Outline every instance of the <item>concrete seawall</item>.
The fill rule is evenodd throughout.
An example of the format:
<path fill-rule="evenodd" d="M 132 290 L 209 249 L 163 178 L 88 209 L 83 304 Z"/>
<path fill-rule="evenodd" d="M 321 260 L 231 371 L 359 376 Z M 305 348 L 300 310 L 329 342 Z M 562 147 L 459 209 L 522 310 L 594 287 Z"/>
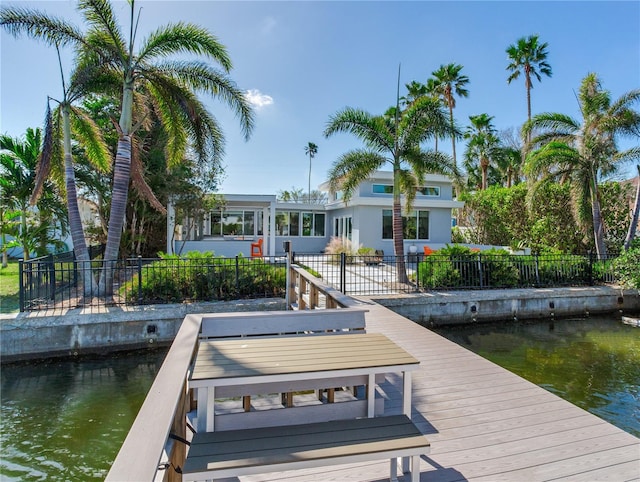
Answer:
<path fill-rule="evenodd" d="M 2 363 L 15 361 L 62 356 L 75 356 L 83 354 L 99 354 L 114 351 L 135 349 L 158 345 L 171 344 L 186 314 L 200 313 L 251 311 L 266 311 L 284 309 L 284 299 L 268 299 L 266 300 L 247 300 L 227 302 L 182 304 L 78 309 L 66 310 L 62 312 L 34 312 L 0 316 L 0 359 Z"/>
<path fill-rule="evenodd" d="M 518 319 L 529 320 L 553 317 L 588 316 L 594 314 L 619 314 L 640 313 L 640 290 L 627 290 L 604 286 L 591 287 L 527 289 L 441 292 L 434 292 L 406 295 L 369 297 L 374 301 L 407 318 L 425 325 L 443 325 L 476 322 L 501 321 Z"/>
<path fill-rule="evenodd" d="M 171 343 L 184 317 L 192 313 L 252 311 L 267 311 L 284 309 L 284 299 L 268 299 L 207 303 L 78 309 L 55 312 L 22 313 L 0 316 L 0 363 L 58 356 L 72 356 L 140 348 Z M 640 313 L 640 290 L 622 290 L 609 287 L 588 287 L 584 288 L 523 289 L 475 291 L 436 292 L 417 294 L 371 297 L 376 302 L 407 318 L 425 325 L 439 325 L 521 319 L 533 319 L 610 313 L 623 314 Z"/>

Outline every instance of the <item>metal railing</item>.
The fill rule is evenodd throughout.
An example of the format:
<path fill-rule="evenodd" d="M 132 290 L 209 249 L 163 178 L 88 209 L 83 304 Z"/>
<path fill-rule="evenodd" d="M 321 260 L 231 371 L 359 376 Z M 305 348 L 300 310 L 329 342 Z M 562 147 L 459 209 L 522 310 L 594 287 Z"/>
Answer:
<path fill-rule="evenodd" d="M 109 263 L 99 260 L 88 262 L 76 261 L 71 252 L 63 256 L 53 256 L 20 262 L 19 270 L 20 286 L 20 311 L 29 311 L 111 305 L 140 305 L 162 303 L 181 303 L 187 301 L 210 301 L 251 298 L 284 297 L 286 270 L 284 258 L 269 257 L 247 258 L 240 256 L 233 258 L 173 258 L 163 259 L 138 257 Z M 107 267 L 111 269 L 114 278 L 111 286 L 98 286 L 102 273 Z"/>
<path fill-rule="evenodd" d="M 78 262 L 71 253 L 20 262 L 20 311 L 29 311 L 111 305 L 136 305 L 257 298 L 285 297 L 286 288 L 286 257 L 247 258 L 240 256 L 232 258 L 196 257 L 156 259 L 138 257 L 112 263 L 113 282 L 110 290 L 97 285 L 105 266 L 104 261 Z M 323 283 L 344 294 L 363 295 L 406 293 L 447 289 L 486 289 L 564 286 L 583 286 L 616 282 L 612 267 L 613 258 L 599 260 L 593 255 L 531 255 L 500 255 L 476 253 L 457 255 L 433 255 L 410 254 L 400 258 L 389 255 L 338 255 L 292 253 L 292 263 L 321 279 Z"/>
<path fill-rule="evenodd" d="M 370 295 L 386 293 L 405 293 L 444 289 L 482 289 L 569 286 L 588 286 L 601 283 L 615 283 L 612 261 L 615 257 L 599 260 L 593 255 L 502 255 L 475 253 L 463 255 L 407 255 L 401 258 L 387 255 L 373 255 L 361 256 L 340 254 L 336 255 L 326 255 L 294 253 L 293 263 L 304 267 L 344 294 L 361 295 Z M 407 278 L 402 283 L 402 272 L 398 271 L 404 266 Z"/>

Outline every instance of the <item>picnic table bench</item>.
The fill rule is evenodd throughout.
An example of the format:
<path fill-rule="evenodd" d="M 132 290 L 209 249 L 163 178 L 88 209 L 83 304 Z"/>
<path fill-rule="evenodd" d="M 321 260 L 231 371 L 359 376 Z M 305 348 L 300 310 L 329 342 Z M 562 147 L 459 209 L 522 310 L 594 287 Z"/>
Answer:
<path fill-rule="evenodd" d="M 420 477 L 419 463 L 420 455 L 429 453 L 430 443 L 406 415 L 323 422 L 306 424 L 215 432 L 199 432 L 194 435 L 182 472 L 185 482 L 274 472 L 370 461 L 390 458 L 390 480 L 397 480 L 397 457 L 411 457 L 411 482 L 418 482 Z"/>

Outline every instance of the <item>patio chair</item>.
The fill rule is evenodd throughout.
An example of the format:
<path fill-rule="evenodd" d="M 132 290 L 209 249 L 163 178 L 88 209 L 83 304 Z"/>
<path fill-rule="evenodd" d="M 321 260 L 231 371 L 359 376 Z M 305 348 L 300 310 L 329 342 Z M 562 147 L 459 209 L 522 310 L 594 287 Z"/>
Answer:
<path fill-rule="evenodd" d="M 429 256 L 430 255 L 434 252 L 429 246 L 425 245 L 424 247 L 423 245 L 423 251 L 425 256 Z"/>
<path fill-rule="evenodd" d="M 259 238 L 257 242 L 255 243 L 251 243 L 251 257 L 263 257 L 263 252 L 262 248 L 263 244 L 263 238 Z"/>

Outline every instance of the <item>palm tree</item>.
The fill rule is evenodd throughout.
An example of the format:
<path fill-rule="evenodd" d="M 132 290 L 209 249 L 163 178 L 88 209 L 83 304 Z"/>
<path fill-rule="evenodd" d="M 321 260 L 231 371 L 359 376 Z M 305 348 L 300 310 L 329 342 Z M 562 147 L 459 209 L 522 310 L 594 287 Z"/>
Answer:
<path fill-rule="evenodd" d="M 547 51 L 548 43 L 540 43 L 538 35 L 531 35 L 528 37 L 523 37 L 517 40 L 515 44 L 510 45 L 506 50 L 510 62 L 506 69 L 512 72 L 507 79 L 509 84 L 518 78 L 522 72 L 524 72 L 527 97 L 528 120 L 531 121 L 531 97 L 530 92 L 533 87 L 532 80 L 532 76 L 541 82 L 541 73 L 551 78 L 552 72 L 551 67 L 547 61 L 548 52 Z"/>
<path fill-rule="evenodd" d="M 453 133 L 454 130 L 454 123 L 453 110 L 456 105 L 455 96 L 462 97 L 468 97 L 468 91 L 465 87 L 469 82 L 469 78 L 461 73 L 463 66 L 457 64 L 452 63 L 445 65 L 441 65 L 440 68 L 432 73 L 435 79 L 435 84 L 437 91 L 441 94 L 449 109 L 449 114 L 450 128 Z M 452 150 L 454 162 L 457 162 L 456 155 L 455 136 L 452 136 Z"/>
<path fill-rule="evenodd" d="M 65 235 L 67 226 L 65 210 L 52 183 L 46 183 L 46 195 L 40 199 L 35 210 L 31 208 L 30 199 L 35 188 L 43 141 L 42 130 L 28 128 L 24 140 L 12 138 L 7 135 L 0 136 L 0 198 L 0 203 L 3 208 L 17 211 L 20 216 L 20 226 L 16 233 L 23 249 L 23 255 L 25 259 L 29 259 L 31 253 L 36 251 L 44 255 L 48 244 L 55 244 L 60 235 Z M 60 227 L 59 232 L 54 234 L 53 229 L 56 224 Z M 33 224 L 28 221 L 32 217 L 37 217 L 37 221 Z"/>
<path fill-rule="evenodd" d="M 632 108 L 634 103 L 640 101 L 640 88 L 626 93 L 612 103 L 609 91 L 604 90 L 596 74 L 590 73 L 582 81 L 578 96 L 582 120 L 558 113 L 544 113 L 535 116 L 523 126 L 523 136 L 529 136 L 533 129 L 540 133 L 530 142 L 536 149 L 527 156 L 525 164 L 526 173 L 537 178 L 539 183 L 557 179 L 571 182 L 574 211 L 577 219 L 586 231 L 592 226 L 597 255 L 601 258 L 606 256 L 606 246 L 604 240 L 604 228 L 601 213 L 598 182 L 601 177 L 613 174 L 622 162 L 640 159 L 640 147 L 635 146 L 623 151 L 618 150 L 616 141 L 619 136 L 627 135 L 637 138 L 640 131 L 640 112 Z"/>
<path fill-rule="evenodd" d="M 421 142 L 433 137 L 435 133 L 447 125 L 447 119 L 440 103 L 435 99 L 424 97 L 419 98 L 403 111 L 399 110 L 399 95 L 397 105 L 382 116 L 374 116 L 360 109 L 346 108 L 331 116 L 324 132 L 325 138 L 339 132 L 348 132 L 361 139 L 368 148 L 349 151 L 338 158 L 329 171 L 329 185 L 332 192 L 343 190 L 343 198 L 347 203 L 357 187 L 375 172 L 387 164 L 391 166 L 393 173 L 393 235 L 394 251 L 397 261 L 397 274 L 399 282 L 408 283 L 404 259 L 403 229 L 402 220 L 401 195 L 404 194 L 406 201 L 406 210 L 410 209 L 419 186 L 423 185 L 426 173 L 438 173 L 448 175 L 459 176 L 455 165 L 448 155 L 420 149 Z"/>
<path fill-rule="evenodd" d="M 631 244 L 635 236 L 637 228 L 640 215 L 640 164 L 636 166 L 638 173 L 638 181 L 636 184 L 635 200 L 630 223 L 624 243 L 624 249 L 627 250 L 631 247 Z"/>
<path fill-rule="evenodd" d="M 317 145 L 309 141 L 308 144 L 305 148 L 305 152 L 309 157 L 309 164 L 308 187 L 308 202 L 311 202 L 311 190 L 310 186 L 311 170 L 312 160 L 317 153 Z"/>
<path fill-rule="evenodd" d="M 139 51 L 134 51 L 136 35 L 135 0 L 130 0 L 130 27 L 127 35 L 123 35 L 108 0 L 80 0 L 79 9 L 89 27 L 87 33 L 83 35 L 64 21 L 48 17 L 44 14 L 17 8 L 3 11 L 1 23 L 14 32 L 26 32 L 55 44 L 62 41 L 79 46 L 78 65 L 84 69 L 99 67 L 106 83 L 111 86 L 115 77 L 121 79 L 121 114 L 117 126 L 119 136 L 113 173 L 113 190 L 106 247 L 104 257 L 105 264 L 100 281 L 100 292 L 107 294 L 112 290 L 113 264 L 117 258 L 123 229 L 135 143 L 134 134 L 143 123 L 148 122 L 151 111 L 159 120 L 168 135 L 166 154 L 169 165 L 174 165 L 182 160 L 188 147 L 192 148 L 201 162 L 219 162 L 224 151 L 224 138 L 218 123 L 198 97 L 197 93 L 205 93 L 226 103 L 238 115 L 245 138 L 249 136 L 253 126 L 253 113 L 245 96 L 227 76 L 232 66 L 225 47 L 208 31 L 194 24 L 178 23 L 158 28 L 143 41 Z M 167 59 L 176 54 L 192 54 L 198 58 L 174 61 Z M 221 72 L 200 59 L 214 62 L 221 67 Z M 134 126 L 134 110 L 139 119 Z"/>
<path fill-rule="evenodd" d="M 493 117 L 485 113 L 478 115 L 469 117 L 471 124 L 466 130 L 465 137 L 469 139 L 465 156 L 466 163 L 472 165 L 475 163 L 480 166 L 481 174 L 481 190 L 488 188 L 488 171 L 492 160 L 499 156 L 500 142 L 495 129 L 492 123 Z"/>

